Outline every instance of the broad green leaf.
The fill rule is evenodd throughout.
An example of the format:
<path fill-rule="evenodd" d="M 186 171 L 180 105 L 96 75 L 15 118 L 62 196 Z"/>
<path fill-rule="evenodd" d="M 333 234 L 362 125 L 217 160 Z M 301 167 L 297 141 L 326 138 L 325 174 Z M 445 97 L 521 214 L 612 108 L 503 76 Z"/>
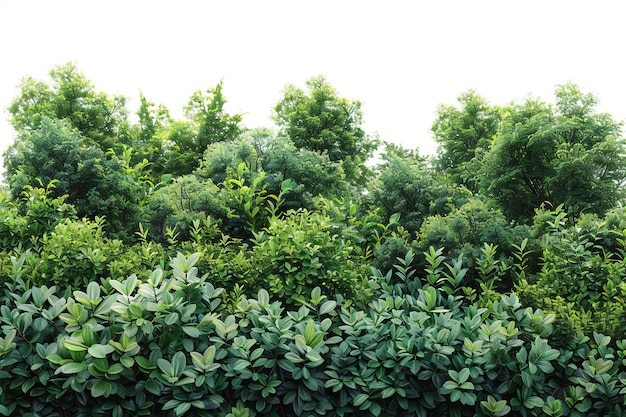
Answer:
<path fill-rule="evenodd" d="M 96 316 L 100 316 L 108 314 L 111 310 L 112 306 L 114 305 L 117 300 L 117 296 L 115 294 L 111 294 L 113 295 L 106 296 L 97 306 L 94 311 L 94 315 Z"/>
<path fill-rule="evenodd" d="M 186 358 L 184 353 L 180 351 L 175 353 L 172 357 L 172 365 L 173 375 L 179 377 L 180 377 L 185 369 L 186 365 Z"/>
<path fill-rule="evenodd" d="M 176 407 L 175 412 L 177 416 L 183 416 L 186 412 L 190 410 L 191 406 L 191 403 L 183 402 Z"/>
<path fill-rule="evenodd" d="M 63 342 L 64 347 L 69 350 L 77 352 L 86 351 L 88 348 L 85 344 L 71 340 L 67 339 L 64 339 Z"/>
<path fill-rule="evenodd" d="M 55 373 L 56 374 L 62 373 L 67 374 L 75 374 L 83 371 L 87 369 L 87 368 L 84 364 L 75 362 L 71 362 L 63 365 L 56 370 Z"/>
<path fill-rule="evenodd" d="M 88 348 L 88 353 L 91 355 L 95 358 L 104 358 L 115 350 L 114 347 L 108 344 L 105 345 L 101 344 L 94 344 Z"/>
<path fill-rule="evenodd" d="M 87 289 L 87 293 L 89 300 L 93 305 L 97 304 L 100 300 L 100 295 L 101 293 L 99 284 L 93 281 L 88 284 Z"/>
<path fill-rule="evenodd" d="M 333 300 L 328 300 L 321 304 L 321 305 L 319 309 L 319 314 L 322 315 L 326 314 L 334 310 L 335 310 L 336 306 L 337 306 L 337 302 Z"/>
<path fill-rule="evenodd" d="M 362 394 L 359 394 L 354 398 L 353 405 L 357 407 L 358 407 L 364 402 L 369 399 L 369 395 L 364 393 L 360 393 Z"/>
<path fill-rule="evenodd" d="M 200 332 L 196 327 L 188 326 L 183 326 L 182 329 L 183 332 L 189 336 L 193 338 L 199 338 L 200 336 Z"/>
<path fill-rule="evenodd" d="M 91 395 L 94 397 L 102 397 L 100 396 L 107 398 L 111 395 L 112 391 L 112 384 L 106 381 L 98 380 L 92 387 L 91 391 Z"/>
<path fill-rule="evenodd" d="M 249 361 L 242 359 L 240 359 L 236 361 L 233 367 L 234 370 L 239 371 L 245 369 L 251 365 Z"/>

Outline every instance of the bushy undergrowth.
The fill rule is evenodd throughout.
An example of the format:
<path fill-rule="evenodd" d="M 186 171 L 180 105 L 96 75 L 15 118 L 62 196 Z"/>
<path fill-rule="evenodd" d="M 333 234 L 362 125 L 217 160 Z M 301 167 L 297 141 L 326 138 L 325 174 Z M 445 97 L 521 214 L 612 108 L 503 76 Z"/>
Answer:
<path fill-rule="evenodd" d="M 222 220 L 200 213 L 183 231 L 167 227 L 163 241 L 155 242 L 141 225 L 134 245 L 106 237 L 103 219 L 77 219 L 61 199 L 50 200 L 43 189 L 31 189 L 23 206 L 3 204 L 0 313 L 0 415 L 57 416 L 208 416 L 314 416 L 318 415 L 411 416 L 621 416 L 625 410 L 626 378 L 625 302 L 623 234 L 610 225 L 620 224 L 617 212 L 609 222 L 586 216 L 571 226 L 560 209 L 538 212 L 536 234 L 508 248 L 509 256 L 501 256 L 496 243 L 484 243 L 468 252 L 429 248 L 418 256 L 395 215 L 382 225 L 374 214 L 360 217 L 354 205 L 342 215 L 337 203 L 319 201 L 318 210 L 279 210 L 282 197 L 269 194 L 258 184 L 248 189 L 240 175 L 228 191 L 241 197 L 240 208 L 227 215 L 237 220 L 239 236 L 225 235 Z M 532 250 L 541 247 L 541 265 L 536 265 Z"/>
<path fill-rule="evenodd" d="M 13 259 L 14 270 L 0 310 L 3 333 L 0 345 L 0 415 L 80 416 L 194 415 L 249 416 L 329 415 L 400 416 L 404 415 L 497 416 L 512 414 L 532 416 L 619 416 L 624 411 L 626 343 L 598 334 L 577 337 L 572 348 L 557 348 L 551 339 L 554 316 L 522 305 L 515 294 L 505 295 L 483 307 L 460 296 L 462 267 L 446 265 L 431 255 L 428 276 L 420 277 L 403 261 L 394 274 L 376 273 L 371 284 L 378 289 L 366 308 L 358 308 L 343 299 L 330 299 L 317 287 L 305 295 L 300 307 L 286 305 L 264 290 L 231 304 L 223 302 L 224 289 L 214 286 L 196 266 L 201 254 L 195 253 L 187 257 L 180 254 L 142 280 L 133 275 L 124 280 L 102 279 L 64 297 L 62 287 L 30 286 L 21 279 L 21 259 Z"/>
<path fill-rule="evenodd" d="M 557 315 L 560 325 L 558 329 L 564 344 L 570 343 L 579 331 L 591 335 L 595 330 L 621 339 L 626 336 L 626 284 L 623 279 L 626 274 L 626 259 L 624 255 L 624 231 L 609 228 L 609 223 L 590 217 L 583 217 L 575 225 L 567 226 L 567 214 L 560 208 L 540 214 L 546 222 L 546 230 L 541 236 L 543 249 L 542 256 L 542 267 L 537 273 L 525 277 L 518 282 L 517 291 L 525 304 L 553 312 Z"/>

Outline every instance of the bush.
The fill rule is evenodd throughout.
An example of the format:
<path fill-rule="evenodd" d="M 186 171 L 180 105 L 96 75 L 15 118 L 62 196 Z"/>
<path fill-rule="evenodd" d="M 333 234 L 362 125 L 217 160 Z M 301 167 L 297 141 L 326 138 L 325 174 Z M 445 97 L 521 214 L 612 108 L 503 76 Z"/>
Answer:
<path fill-rule="evenodd" d="M 177 255 L 165 270 L 158 266 L 145 281 L 133 275 L 122 281 L 92 282 L 69 297 L 59 297 L 59 287 L 27 287 L 19 277 L 19 262 L 11 273 L 12 293 L 1 296 L 0 379 L 0 414 L 5 415 L 224 416 L 249 415 L 269 416 L 332 415 L 398 416 L 419 415 L 464 416 L 487 415 L 558 416 L 562 415 L 621 416 L 624 408 L 626 343 L 600 334 L 577 338 L 572 349 L 555 349 L 551 343 L 553 316 L 522 306 L 515 295 L 503 296 L 486 309 L 462 300 L 457 284 L 434 272 L 422 281 L 410 269 L 393 282 L 379 276 L 380 293 L 364 310 L 325 296 L 315 287 L 300 308 L 288 308 L 261 289 L 255 297 L 240 300 L 230 312 L 221 301 L 223 290 L 212 286 L 195 266 L 201 255 Z"/>
<path fill-rule="evenodd" d="M 542 237 L 543 241 L 542 266 L 540 271 L 528 277 L 528 282 L 523 281 L 518 289 L 523 300 L 527 304 L 559 314 L 559 320 L 563 325 L 560 332 L 565 336 L 572 335 L 571 330 L 580 329 L 590 336 L 595 330 L 619 338 L 626 336 L 626 285 L 623 281 L 626 271 L 626 263 L 622 246 L 617 254 L 611 251 L 612 241 L 624 245 L 623 231 L 607 230 L 606 223 L 585 215 L 574 225 L 567 227 L 567 214 L 559 206 L 556 210 L 541 212 L 541 216 L 546 222 L 547 233 Z M 607 236 L 613 237 L 607 240 Z"/>

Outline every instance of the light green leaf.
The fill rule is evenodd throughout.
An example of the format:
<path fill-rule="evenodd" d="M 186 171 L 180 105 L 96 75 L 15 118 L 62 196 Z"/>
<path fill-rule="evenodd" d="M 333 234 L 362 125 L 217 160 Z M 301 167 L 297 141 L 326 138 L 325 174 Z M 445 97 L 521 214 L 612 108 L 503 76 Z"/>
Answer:
<path fill-rule="evenodd" d="M 326 314 L 334 310 L 335 310 L 336 306 L 337 306 L 337 302 L 333 300 L 328 300 L 321 304 L 321 305 L 319 309 L 319 314 L 321 315 Z"/>
<path fill-rule="evenodd" d="M 87 350 L 87 346 L 85 344 L 71 340 L 67 339 L 66 339 L 62 341 L 65 348 L 71 351 L 79 352 Z"/>
<path fill-rule="evenodd" d="M 200 332 L 196 327 L 188 326 L 183 326 L 182 329 L 183 332 L 189 336 L 193 338 L 199 338 L 200 336 Z"/>
<path fill-rule="evenodd" d="M 55 374 L 63 373 L 64 374 L 75 374 L 83 371 L 87 369 L 87 368 L 84 364 L 75 362 L 72 362 L 64 364 L 55 371 Z"/>
<path fill-rule="evenodd" d="M 108 344 L 105 345 L 101 344 L 94 344 L 88 348 L 88 353 L 91 355 L 95 358 L 104 358 L 115 350 L 114 347 Z"/>

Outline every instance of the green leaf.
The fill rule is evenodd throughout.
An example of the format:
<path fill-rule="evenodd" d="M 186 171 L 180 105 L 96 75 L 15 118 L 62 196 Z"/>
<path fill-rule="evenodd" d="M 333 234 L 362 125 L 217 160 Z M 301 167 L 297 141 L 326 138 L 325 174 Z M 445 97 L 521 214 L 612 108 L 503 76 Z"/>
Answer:
<path fill-rule="evenodd" d="M 94 281 L 93 281 L 88 284 L 87 289 L 87 294 L 90 302 L 95 305 L 96 304 L 100 301 L 100 288 L 99 284 Z"/>
<path fill-rule="evenodd" d="M 337 306 L 337 302 L 333 300 L 328 300 L 321 304 L 321 305 L 319 309 L 319 314 L 322 315 L 326 314 L 334 310 L 335 310 L 336 306 Z"/>
<path fill-rule="evenodd" d="M 163 405 L 163 410 L 167 410 L 172 409 L 177 407 L 181 402 L 180 400 L 173 399 L 168 401 Z"/>
<path fill-rule="evenodd" d="M 113 294 L 112 295 L 106 296 L 97 306 L 94 311 L 94 315 L 96 316 L 100 316 L 108 314 L 111 310 L 112 306 L 114 305 L 117 300 L 117 295 Z"/>
<path fill-rule="evenodd" d="M 106 381 L 99 380 L 92 386 L 91 393 L 93 397 L 103 397 L 107 398 L 111 395 L 112 391 L 112 384 Z"/>
<path fill-rule="evenodd" d="M 524 400 L 524 406 L 529 409 L 534 408 L 540 408 L 544 406 L 544 402 L 543 399 L 537 396 L 530 396 Z"/>
<path fill-rule="evenodd" d="M 196 263 L 197 263 L 200 258 L 201 254 L 200 252 L 195 252 L 188 257 L 186 261 L 186 266 L 188 272 Z"/>
<path fill-rule="evenodd" d="M 176 407 L 175 412 L 177 416 L 181 416 L 185 414 L 191 407 L 191 403 L 187 403 L 185 402 L 180 404 Z"/>
<path fill-rule="evenodd" d="M 314 340 L 316 335 L 315 328 L 315 324 L 314 322 L 311 318 L 307 323 L 305 331 L 306 344 L 308 344 Z"/>
<path fill-rule="evenodd" d="M 86 351 L 88 348 L 86 345 L 80 342 L 75 341 L 67 339 L 63 339 L 63 346 L 67 349 L 71 351 L 78 352 Z"/>
<path fill-rule="evenodd" d="M 156 380 L 152 379 L 148 379 L 145 386 L 147 391 L 157 396 L 161 394 L 161 386 Z"/>
<path fill-rule="evenodd" d="M 60 373 L 67 374 L 75 374 L 83 371 L 87 369 L 87 368 L 84 364 L 75 362 L 72 362 L 64 364 L 55 371 L 55 375 Z"/>
<path fill-rule="evenodd" d="M 173 375 L 176 376 L 180 377 L 185 369 L 186 365 L 186 358 L 184 353 L 180 351 L 178 351 L 173 355 L 171 364 L 172 362 Z"/>
<path fill-rule="evenodd" d="M 90 346 L 96 343 L 96 340 L 95 335 L 91 326 L 87 325 L 84 325 L 81 331 L 81 337 L 83 341 L 86 346 Z"/>
<path fill-rule="evenodd" d="M 107 345 L 99 344 L 94 344 L 88 348 L 88 353 L 94 357 L 95 358 L 104 358 L 109 354 L 113 352 L 114 352 L 114 347 L 108 344 Z"/>
<path fill-rule="evenodd" d="M 199 338 L 200 336 L 200 332 L 196 327 L 188 326 L 183 326 L 182 329 L 183 332 L 189 336 L 193 338 Z"/>
<path fill-rule="evenodd" d="M 369 399 L 369 395 L 364 393 L 360 394 L 359 394 L 354 398 L 353 405 L 357 407 L 358 407 L 364 402 Z"/>
<path fill-rule="evenodd" d="M 261 289 L 258 293 L 257 298 L 258 301 L 261 306 L 269 306 L 269 301 L 270 299 L 269 294 L 265 289 Z"/>
<path fill-rule="evenodd" d="M 245 369 L 251 365 L 249 361 L 242 359 L 240 359 L 236 361 L 233 367 L 234 370 L 239 371 Z"/>

